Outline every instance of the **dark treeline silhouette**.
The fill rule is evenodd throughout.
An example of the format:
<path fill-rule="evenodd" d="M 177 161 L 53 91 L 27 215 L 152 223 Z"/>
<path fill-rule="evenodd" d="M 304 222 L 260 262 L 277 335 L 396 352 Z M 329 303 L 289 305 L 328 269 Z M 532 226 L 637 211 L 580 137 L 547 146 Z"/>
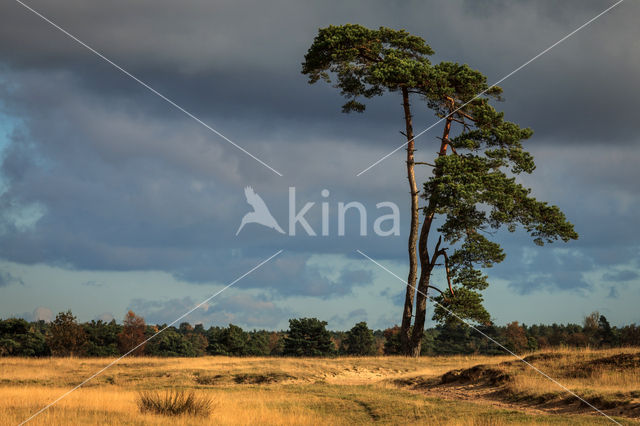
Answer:
<path fill-rule="evenodd" d="M 114 320 L 107 322 L 101 320 L 82 323 L 77 322 L 71 311 L 59 313 L 53 322 L 38 321 L 30 322 L 18 318 L 0 319 L 0 356 L 44 357 L 49 356 L 81 356 L 88 357 L 117 356 L 131 352 L 131 356 L 192 357 L 208 355 L 247 356 L 323 356 L 346 355 L 401 355 L 400 327 L 396 326 L 385 330 L 371 330 L 365 322 L 357 323 L 349 332 L 326 330 L 327 323 L 314 318 L 289 319 L 290 327 L 287 331 L 245 330 L 233 324 L 223 327 L 213 326 L 205 329 L 201 323 L 193 326 L 185 321 L 177 327 L 162 325 L 147 325 L 143 318 L 129 311 L 120 325 Z M 640 326 L 633 324 L 620 327 L 611 326 L 604 316 L 594 312 L 585 318 L 582 324 L 525 325 L 514 321 L 506 326 L 482 325 L 476 327 L 515 353 L 562 346 L 607 348 L 612 347 L 640 346 Z M 422 340 L 421 355 L 480 354 L 495 355 L 504 354 L 504 350 L 464 324 L 449 322 L 434 328 L 426 329 Z M 165 331 L 150 339 L 159 331 Z"/>

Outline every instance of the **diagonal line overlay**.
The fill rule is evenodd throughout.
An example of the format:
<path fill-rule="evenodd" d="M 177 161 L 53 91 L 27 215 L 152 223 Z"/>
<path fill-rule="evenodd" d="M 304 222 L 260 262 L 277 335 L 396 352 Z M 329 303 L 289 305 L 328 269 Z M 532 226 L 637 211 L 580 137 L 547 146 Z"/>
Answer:
<path fill-rule="evenodd" d="M 466 106 L 470 103 L 513 75 L 527 66 L 575 34 L 589 25 L 602 16 L 621 4 L 625 0 L 618 0 L 618 1 L 589 20 L 527 61 L 500 79 L 484 90 L 475 95 L 472 99 L 465 103 L 461 106 L 445 116 L 441 118 L 416 135 L 410 140 L 405 142 L 366 168 L 359 172 L 356 176 L 358 177 L 377 165 L 404 147 L 409 143 L 430 130 L 450 116 Z"/>
<path fill-rule="evenodd" d="M 283 252 L 283 250 L 279 250 L 274 254 L 237 278 L 227 285 L 209 297 L 198 304 L 163 328 L 153 335 L 142 342 L 89 377 L 73 388 L 69 390 L 19 424 L 19 425 L 23 425 L 45 411 L 58 402 L 66 397 L 103 372 L 123 359 L 167 329 L 175 324 L 217 296 L 224 291 L 238 282 L 277 256 Z"/>
<path fill-rule="evenodd" d="M 596 407 L 544 372 L 513 352 L 497 341 L 483 332 L 472 324 L 466 321 L 452 311 L 435 300 L 431 300 L 436 304 L 455 317 L 463 323 L 483 336 L 511 355 L 530 367 L 538 373 L 558 386 L 612 422 L 616 424 L 621 425 L 620 423 L 606 414 Z M 406 281 L 378 262 L 366 254 L 359 250 L 355 251 L 393 276 L 406 285 Z M 419 293 L 426 297 L 427 295 L 423 292 L 417 289 L 412 285 L 408 285 Z"/>
<path fill-rule="evenodd" d="M 66 35 L 70 38 L 90 51 L 136 82 L 174 107 L 235 147 L 279 176 L 284 175 L 266 163 L 215 129 L 193 114 L 134 75 L 99 52 L 39 12 L 20 0 L 14 0 L 18 3 Z"/>

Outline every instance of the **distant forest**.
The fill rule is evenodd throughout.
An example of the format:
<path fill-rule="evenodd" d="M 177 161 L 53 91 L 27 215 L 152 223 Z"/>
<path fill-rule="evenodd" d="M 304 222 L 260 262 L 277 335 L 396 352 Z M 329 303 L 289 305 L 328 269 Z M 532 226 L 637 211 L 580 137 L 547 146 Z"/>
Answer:
<path fill-rule="evenodd" d="M 78 323 L 71 311 L 59 313 L 53 322 L 38 321 L 30 322 L 18 318 L 0 319 L 0 356 L 46 357 L 51 356 L 112 357 L 126 354 L 165 357 L 195 357 L 209 355 L 242 356 L 327 356 L 350 355 L 396 355 L 401 353 L 398 326 L 382 330 L 371 330 L 365 322 L 358 323 L 350 331 L 331 331 L 326 329 L 327 323 L 314 318 L 289 319 L 290 327 L 287 331 L 245 330 L 231 323 L 226 327 L 213 326 L 206 329 L 200 324 L 181 323 L 178 327 L 146 324 L 143 318 L 129 311 L 121 325 L 116 322 L 95 321 Z M 611 326 L 604 316 L 595 312 L 585 317 L 582 324 L 525 325 L 513 322 L 505 326 L 481 325 L 476 327 L 515 353 L 555 347 L 611 347 L 640 346 L 640 326 L 633 324 L 620 327 Z M 506 352 L 473 329 L 461 323 L 451 322 L 425 330 L 421 348 L 421 355 L 483 354 L 490 355 L 502 355 Z M 162 329 L 160 335 L 150 338 Z"/>

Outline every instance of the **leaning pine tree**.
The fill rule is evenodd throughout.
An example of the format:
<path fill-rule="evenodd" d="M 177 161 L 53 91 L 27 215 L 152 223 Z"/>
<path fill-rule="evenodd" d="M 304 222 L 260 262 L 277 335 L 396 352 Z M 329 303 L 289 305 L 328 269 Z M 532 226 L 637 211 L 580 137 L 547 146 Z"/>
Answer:
<path fill-rule="evenodd" d="M 418 356 L 424 330 L 428 290 L 433 289 L 439 292 L 433 299 L 436 305 L 434 319 L 440 322 L 466 320 L 482 323 L 490 322 L 490 316 L 483 306 L 480 291 L 488 286 L 487 277 L 480 271 L 504 260 L 505 255 L 499 244 L 488 239 L 492 232 L 504 226 L 513 233 L 520 224 L 539 245 L 559 239 L 567 241 L 578 237 L 560 209 L 530 197 L 530 190 L 517 183 L 514 176 L 523 173 L 531 173 L 535 167 L 533 158 L 522 146 L 522 141 L 532 136 L 532 131 L 507 121 L 489 103 L 489 99 L 499 99 L 501 88 L 487 86 L 485 75 L 465 65 L 445 62 L 432 66 L 425 56 L 433 53 L 424 40 L 401 31 L 384 28 L 373 30 L 350 24 L 321 29 L 305 57 L 303 73 L 310 75 L 310 84 L 322 79 L 329 81 L 335 75 L 336 85 L 349 100 L 343 107 L 343 111 L 364 111 L 364 106 L 357 98 L 382 95 L 385 91 L 402 93 L 407 143 L 407 171 L 411 192 L 411 222 L 408 247 L 410 265 L 401 328 L 401 341 L 405 354 Z M 419 208 L 415 174 L 414 143 L 409 96 L 417 96 L 443 120 L 442 135 L 435 159 L 421 163 L 433 168 L 431 177 L 424 183 L 422 195 L 427 205 Z M 430 281 L 437 265 L 444 265 L 449 289 L 445 294 Z M 421 227 L 419 221 L 420 209 L 424 215 Z M 420 264 L 420 277 L 416 276 L 418 260 Z"/>

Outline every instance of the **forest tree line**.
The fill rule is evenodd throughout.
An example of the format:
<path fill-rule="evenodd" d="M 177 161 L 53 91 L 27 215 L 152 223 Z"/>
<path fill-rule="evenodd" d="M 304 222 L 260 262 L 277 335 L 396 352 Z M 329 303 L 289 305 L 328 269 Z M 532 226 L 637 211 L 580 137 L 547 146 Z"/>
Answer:
<path fill-rule="evenodd" d="M 360 322 L 348 331 L 331 331 L 326 329 L 327 323 L 316 318 L 289 319 L 290 327 L 287 331 L 245 330 L 231 323 L 226 327 L 213 326 L 205 329 L 202 324 L 191 325 L 185 321 L 178 326 L 148 325 L 143 318 L 129 310 L 123 322 L 95 320 L 79 323 L 71 311 L 59 313 L 52 322 L 38 321 L 29 322 L 19 318 L 0 319 L 0 356 L 46 357 L 51 356 L 111 357 L 129 353 L 135 356 L 180 357 L 195 357 L 209 355 L 242 356 L 290 356 L 395 355 L 402 354 L 400 328 L 396 326 L 385 330 L 371 330 L 365 322 Z M 599 348 L 640 346 L 640 326 L 633 324 L 620 327 L 611 326 L 605 316 L 595 312 L 585 317 L 581 324 L 524 325 L 514 321 L 505 326 L 490 324 L 476 326 L 480 331 L 516 353 L 556 347 L 594 347 Z M 503 355 L 506 351 L 465 324 L 451 321 L 425 330 L 421 346 L 421 355 L 485 354 L 490 355 Z"/>

